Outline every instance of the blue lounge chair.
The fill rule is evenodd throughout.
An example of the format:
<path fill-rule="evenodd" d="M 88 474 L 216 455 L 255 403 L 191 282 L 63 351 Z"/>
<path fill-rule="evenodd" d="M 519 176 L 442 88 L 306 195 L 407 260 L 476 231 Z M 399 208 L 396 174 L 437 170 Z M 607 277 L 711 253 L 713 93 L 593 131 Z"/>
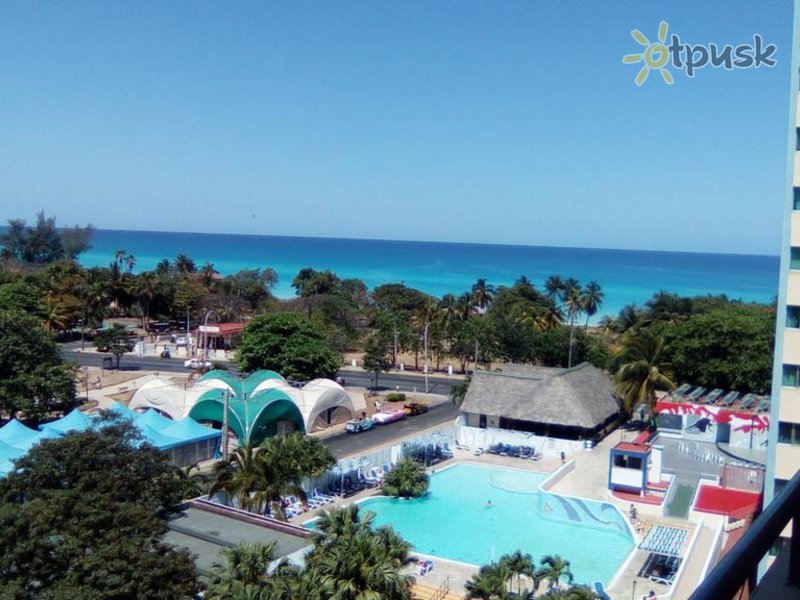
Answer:
<path fill-rule="evenodd" d="M 597 595 L 600 600 L 611 600 L 611 597 L 605 592 L 602 581 L 595 581 L 593 585 Z"/>

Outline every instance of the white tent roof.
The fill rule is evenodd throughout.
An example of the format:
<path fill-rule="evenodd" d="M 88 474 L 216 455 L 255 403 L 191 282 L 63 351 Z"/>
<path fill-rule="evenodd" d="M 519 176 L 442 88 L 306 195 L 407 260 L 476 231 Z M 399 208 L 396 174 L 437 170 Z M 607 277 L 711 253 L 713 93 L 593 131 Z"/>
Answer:
<path fill-rule="evenodd" d="M 252 395 L 271 389 L 279 390 L 291 399 L 300 410 L 307 431 L 311 430 L 317 418 L 330 408 L 342 408 L 353 414 L 355 410 L 351 397 L 341 385 L 329 379 L 315 379 L 298 388 L 280 379 L 271 378 L 260 382 L 253 390 Z M 153 407 L 178 421 L 187 415 L 202 394 L 212 389 L 231 389 L 227 383 L 219 379 L 209 378 L 197 382 L 191 387 L 186 389 L 165 379 L 152 380 L 139 388 L 129 404 L 129 408 L 140 411 Z"/>

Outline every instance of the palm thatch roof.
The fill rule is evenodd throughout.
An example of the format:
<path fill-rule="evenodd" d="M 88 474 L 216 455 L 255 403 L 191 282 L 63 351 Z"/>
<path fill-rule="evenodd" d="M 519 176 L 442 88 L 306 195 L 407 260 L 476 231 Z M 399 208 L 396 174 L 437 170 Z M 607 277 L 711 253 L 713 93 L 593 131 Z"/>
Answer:
<path fill-rule="evenodd" d="M 462 412 L 490 415 L 510 419 L 560 426 L 593 429 L 603 424 L 619 412 L 619 405 L 611 378 L 601 370 L 585 362 L 570 369 L 550 368 L 521 365 L 507 365 L 502 372 L 475 371 L 467 393 L 461 407 Z"/>

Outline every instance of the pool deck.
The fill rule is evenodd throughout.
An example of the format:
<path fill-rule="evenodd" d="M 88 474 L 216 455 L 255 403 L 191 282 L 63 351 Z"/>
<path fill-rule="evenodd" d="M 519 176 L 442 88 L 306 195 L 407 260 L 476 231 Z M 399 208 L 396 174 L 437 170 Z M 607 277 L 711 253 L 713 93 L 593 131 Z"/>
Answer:
<path fill-rule="evenodd" d="M 691 527 L 693 532 L 686 541 L 685 548 L 691 546 L 691 552 L 683 557 L 684 569 L 671 594 L 668 587 L 637 576 L 649 552 L 637 549 L 614 584 L 606 590 L 612 598 L 637 598 L 646 595 L 652 588 L 660 598 L 686 599 L 699 584 L 705 562 L 712 548 L 714 533 L 722 518 L 711 514 L 703 514 L 703 525 L 696 534 L 697 539 L 691 544 L 697 524 L 681 519 L 672 519 L 661 516 L 661 506 L 639 503 L 636 507 L 640 517 L 646 527 L 653 525 L 662 525 L 681 528 Z M 610 449 L 620 441 L 631 441 L 636 436 L 635 432 L 615 431 L 593 449 L 575 455 L 575 469 L 550 488 L 551 492 L 607 501 L 617 506 L 624 514 L 628 514 L 629 503 L 616 498 L 608 491 L 608 465 Z"/>
<path fill-rule="evenodd" d="M 672 519 L 661 516 L 661 507 L 638 503 L 637 510 L 644 529 L 657 525 L 691 529 L 683 548 L 690 548 L 689 554 L 682 557 L 684 565 L 679 579 L 671 591 L 665 584 L 656 584 L 637 575 L 650 552 L 636 548 L 623 566 L 622 570 L 606 590 L 613 599 L 640 598 L 653 589 L 659 598 L 686 599 L 699 583 L 703 568 L 714 543 L 714 533 L 723 517 L 704 513 L 702 526 L 697 530 L 697 523 L 681 519 Z M 630 503 L 614 497 L 607 488 L 609 450 L 620 441 L 630 441 L 636 436 L 634 432 L 615 431 L 593 449 L 577 453 L 574 457 L 574 469 L 554 484 L 549 492 L 604 501 L 614 504 L 627 516 Z M 438 470 L 463 462 L 469 462 L 548 473 L 556 472 L 562 465 L 560 459 L 546 458 L 537 461 L 487 454 L 476 456 L 469 450 L 455 450 L 453 459 L 436 466 Z M 464 585 L 478 569 L 474 566 L 430 556 L 435 562 L 434 570 L 423 576 L 416 576 L 422 590 L 436 589 L 447 581 L 452 595 L 464 594 Z M 378 494 L 378 489 L 371 489 L 339 501 L 343 506 Z M 290 521 L 300 524 L 317 515 L 323 509 L 316 509 L 294 518 Z M 636 545 L 642 540 L 637 536 Z"/>

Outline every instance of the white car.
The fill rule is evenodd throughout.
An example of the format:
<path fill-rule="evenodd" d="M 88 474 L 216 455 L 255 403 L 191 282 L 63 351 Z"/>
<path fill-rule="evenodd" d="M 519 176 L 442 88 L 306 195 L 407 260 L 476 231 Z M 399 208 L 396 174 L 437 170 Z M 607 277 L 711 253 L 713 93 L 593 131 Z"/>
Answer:
<path fill-rule="evenodd" d="M 213 366 L 211 362 L 207 361 L 197 358 L 192 358 L 184 361 L 184 367 L 192 369 L 209 369 Z"/>

